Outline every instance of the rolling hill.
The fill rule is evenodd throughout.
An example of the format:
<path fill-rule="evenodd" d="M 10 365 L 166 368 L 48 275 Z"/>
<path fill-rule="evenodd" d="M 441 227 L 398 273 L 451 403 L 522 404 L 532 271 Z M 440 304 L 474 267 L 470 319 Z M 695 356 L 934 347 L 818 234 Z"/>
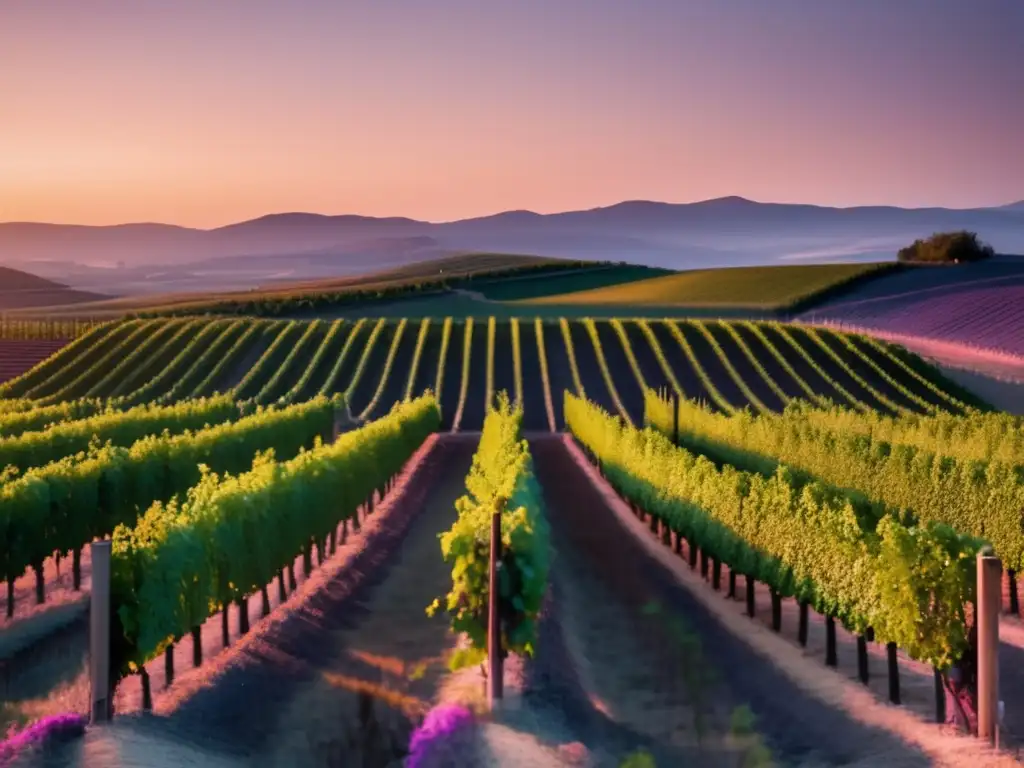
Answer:
<path fill-rule="evenodd" d="M 520 211 L 436 224 L 399 217 L 334 216 L 306 213 L 274 214 L 209 230 L 157 224 L 93 227 L 27 223 L 0 224 L 0 262 L 91 290 L 123 293 L 245 289 L 273 280 L 296 280 L 353 274 L 453 254 L 478 251 L 532 254 L 577 259 L 621 261 L 677 269 L 793 263 L 890 260 L 900 246 L 939 230 L 971 229 L 1002 253 L 1024 252 L 1024 212 L 1017 203 L 1003 208 L 959 210 L 936 208 L 913 209 L 879 206 L 844 208 L 755 202 L 737 196 L 684 204 L 632 200 L 606 207 L 549 214 Z"/>
<path fill-rule="evenodd" d="M 972 264 L 964 264 L 953 267 L 929 267 L 901 270 L 858 285 L 842 295 L 813 306 L 800 315 L 800 320 L 863 330 L 892 339 L 917 351 L 952 365 L 960 365 L 1014 380 L 1024 380 L 1024 257 L 1003 256 Z"/>
<path fill-rule="evenodd" d="M 65 285 L 22 271 L 0 266 L 0 311 L 29 308 L 63 306 L 107 299 L 108 296 L 72 289 Z"/>

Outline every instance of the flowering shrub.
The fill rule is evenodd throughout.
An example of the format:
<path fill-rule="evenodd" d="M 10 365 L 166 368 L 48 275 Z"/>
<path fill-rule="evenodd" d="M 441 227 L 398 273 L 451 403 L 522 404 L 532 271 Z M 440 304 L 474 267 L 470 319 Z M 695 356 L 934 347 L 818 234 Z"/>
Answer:
<path fill-rule="evenodd" d="M 468 749 L 467 737 L 474 722 L 474 717 L 471 711 L 459 705 L 441 705 L 429 711 L 423 722 L 413 733 L 410 741 L 409 754 L 405 764 L 407 768 L 429 768 L 458 765 L 451 760 L 458 753 L 465 755 Z"/>
<path fill-rule="evenodd" d="M 83 715 L 68 713 L 43 718 L 20 730 L 10 733 L 5 741 L 0 742 L 0 765 L 4 765 L 26 750 L 41 747 L 48 744 L 73 738 L 83 734 L 87 720 Z"/>

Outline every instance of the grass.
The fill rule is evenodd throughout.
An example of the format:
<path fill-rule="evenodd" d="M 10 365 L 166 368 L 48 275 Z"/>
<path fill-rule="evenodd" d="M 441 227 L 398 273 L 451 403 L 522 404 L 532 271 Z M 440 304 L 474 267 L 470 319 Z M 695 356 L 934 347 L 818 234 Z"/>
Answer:
<path fill-rule="evenodd" d="M 489 300 L 496 301 L 522 301 L 619 285 L 636 281 L 675 274 L 672 270 L 639 265 L 619 264 L 601 264 L 593 267 L 585 267 L 554 274 L 529 274 L 519 277 L 512 277 L 487 281 L 476 289 Z"/>
<path fill-rule="evenodd" d="M 522 304 L 539 305 L 587 305 L 591 306 L 728 309 L 775 311 L 789 309 L 861 280 L 895 268 L 896 264 L 882 263 L 863 264 L 795 265 L 729 268 L 688 271 L 569 293 L 551 295 L 525 300 Z"/>

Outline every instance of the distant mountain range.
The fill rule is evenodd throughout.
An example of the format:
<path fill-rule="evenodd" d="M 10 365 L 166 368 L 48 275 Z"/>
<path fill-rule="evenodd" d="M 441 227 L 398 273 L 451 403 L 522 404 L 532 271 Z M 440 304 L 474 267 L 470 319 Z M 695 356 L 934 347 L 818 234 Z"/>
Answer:
<path fill-rule="evenodd" d="M 342 275 L 385 268 L 459 252 L 486 251 L 625 261 L 679 269 L 784 262 L 810 262 L 888 259 L 914 238 L 949 229 L 972 229 L 1002 253 L 1024 253 L 1024 201 L 1000 207 L 962 210 L 939 208 L 910 209 L 882 206 L 844 208 L 755 202 L 739 196 L 684 204 L 632 200 L 603 208 L 549 214 L 518 210 L 442 224 L 397 217 L 331 216 L 307 213 L 279 213 L 210 230 L 151 223 L 96 227 L 37 223 L 0 223 L 0 263 L 56 279 L 75 287 L 111 293 L 247 288 L 271 281 Z"/>

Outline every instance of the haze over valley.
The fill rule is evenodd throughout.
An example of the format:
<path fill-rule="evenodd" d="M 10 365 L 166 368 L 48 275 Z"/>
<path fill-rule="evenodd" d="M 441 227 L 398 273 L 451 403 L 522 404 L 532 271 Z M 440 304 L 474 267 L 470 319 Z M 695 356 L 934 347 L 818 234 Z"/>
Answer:
<path fill-rule="evenodd" d="M 1000 207 L 971 209 L 874 207 L 839 208 L 754 202 L 737 196 L 687 204 L 632 201 L 601 208 L 543 215 L 525 211 L 510 211 L 491 216 L 438 223 L 409 219 L 283 212 L 208 230 L 161 224 L 90 226 L 30 223 L 0 223 L 0 263 L 65 283 L 75 288 L 109 294 L 248 289 L 270 283 L 365 273 L 462 252 L 500 252 L 592 260 L 607 260 L 678 269 L 797 263 L 818 263 L 892 260 L 900 247 L 940 230 L 966 229 L 975 231 L 1000 254 L 1024 254 L 1024 202 Z"/>

